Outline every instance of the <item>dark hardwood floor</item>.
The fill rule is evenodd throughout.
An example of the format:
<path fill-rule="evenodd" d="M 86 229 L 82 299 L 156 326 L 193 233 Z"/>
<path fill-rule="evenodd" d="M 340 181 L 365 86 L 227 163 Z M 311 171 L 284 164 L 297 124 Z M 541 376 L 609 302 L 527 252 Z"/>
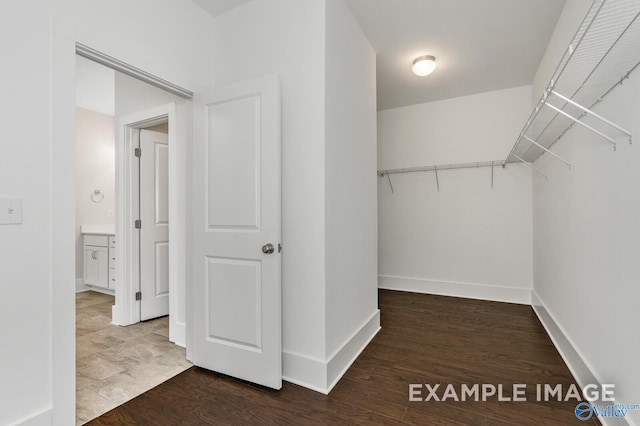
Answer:
<path fill-rule="evenodd" d="M 92 421 L 89 425 L 172 425 L 267 424 L 298 425 L 329 424 L 510 425 L 546 425 L 599 424 L 595 419 L 584 422 L 574 416 L 575 402 L 535 402 L 535 384 L 562 384 L 565 390 L 575 382 L 530 306 L 380 290 L 379 303 L 383 328 L 328 396 L 285 382 L 281 391 L 274 391 L 194 367 L 140 396 Z M 527 384 L 527 402 L 500 402 L 495 396 L 483 401 L 409 402 L 409 387 L 411 383 L 441 384 L 440 397 L 448 384 L 453 384 L 459 395 L 461 384 L 502 384 L 510 397 L 513 384 Z M 421 396 L 426 397 L 428 392 L 424 389 Z"/>

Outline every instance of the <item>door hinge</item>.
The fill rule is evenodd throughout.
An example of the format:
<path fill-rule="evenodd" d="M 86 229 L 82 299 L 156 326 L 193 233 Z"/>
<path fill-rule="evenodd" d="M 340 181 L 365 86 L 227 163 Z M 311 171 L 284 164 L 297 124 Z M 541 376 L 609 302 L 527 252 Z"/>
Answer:
<path fill-rule="evenodd" d="M 135 148 L 134 153 L 135 157 L 136 157 L 140 158 L 141 156 L 141 148 Z"/>
<path fill-rule="evenodd" d="M 140 292 L 136 292 L 135 296 L 135 300 L 138 301 L 140 301 L 142 298 L 142 293 Z"/>
<path fill-rule="evenodd" d="M 135 229 L 141 229 L 141 220 L 135 220 L 134 225 Z"/>
<path fill-rule="evenodd" d="M 280 243 L 278 245 L 278 252 L 279 254 L 282 250 L 282 247 Z"/>

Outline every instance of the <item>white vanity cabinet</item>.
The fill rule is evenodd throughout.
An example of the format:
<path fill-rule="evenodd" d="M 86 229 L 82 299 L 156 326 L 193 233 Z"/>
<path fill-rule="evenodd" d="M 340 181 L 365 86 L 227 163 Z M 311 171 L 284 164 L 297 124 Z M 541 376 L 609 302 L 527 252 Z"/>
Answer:
<path fill-rule="evenodd" d="M 84 260 L 84 284 L 91 286 L 114 290 L 115 286 L 115 237 L 111 235 L 83 234 Z"/>
<path fill-rule="evenodd" d="M 116 258 L 116 245 L 115 236 L 108 236 L 109 248 L 109 261 L 108 284 L 108 288 L 114 290 L 115 290 L 116 280 L 115 266 Z"/>

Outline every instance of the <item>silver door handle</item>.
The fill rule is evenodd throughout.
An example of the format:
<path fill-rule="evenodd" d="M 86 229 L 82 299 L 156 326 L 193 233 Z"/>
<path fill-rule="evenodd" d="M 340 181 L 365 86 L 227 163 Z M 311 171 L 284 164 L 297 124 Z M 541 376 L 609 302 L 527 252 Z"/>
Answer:
<path fill-rule="evenodd" d="M 265 254 L 270 254 L 274 253 L 275 249 L 274 245 L 270 243 L 268 243 L 262 247 L 262 252 Z"/>

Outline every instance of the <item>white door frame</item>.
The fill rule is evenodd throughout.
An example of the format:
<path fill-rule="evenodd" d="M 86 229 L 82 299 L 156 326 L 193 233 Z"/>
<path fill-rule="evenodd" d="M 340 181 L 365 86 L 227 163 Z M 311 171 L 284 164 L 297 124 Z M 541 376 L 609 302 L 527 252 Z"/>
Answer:
<path fill-rule="evenodd" d="M 116 256 L 118 260 L 116 267 L 116 299 L 112 311 L 112 320 L 114 324 L 124 326 L 140 322 L 140 302 L 135 300 L 135 295 L 140 289 L 140 281 L 139 232 L 135 230 L 134 223 L 139 217 L 139 163 L 135 158 L 133 149 L 137 146 L 140 129 L 168 121 L 169 157 L 169 245 L 169 291 L 171 295 L 177 295 L 179 281 L 176 273 L 170 273 L 178 270 L 177 238 L 173 238 L 177 233 L 172 221 L 178 214 L 178 206 L 176 202 L 177 176 L 177 142 L 176 103 L 173 102 L 123 117 L 119 121 L 119 138 L 117 143 L 116 180 L 116 206 L 118 214 L 116 224 Z M 170 319 L 170 339 L 176 335 L 176 317 L 178 310 L 177 297 L 170 297 L 169 315 Z M 185 345 L 183 340 L 177 343 Z"/>

